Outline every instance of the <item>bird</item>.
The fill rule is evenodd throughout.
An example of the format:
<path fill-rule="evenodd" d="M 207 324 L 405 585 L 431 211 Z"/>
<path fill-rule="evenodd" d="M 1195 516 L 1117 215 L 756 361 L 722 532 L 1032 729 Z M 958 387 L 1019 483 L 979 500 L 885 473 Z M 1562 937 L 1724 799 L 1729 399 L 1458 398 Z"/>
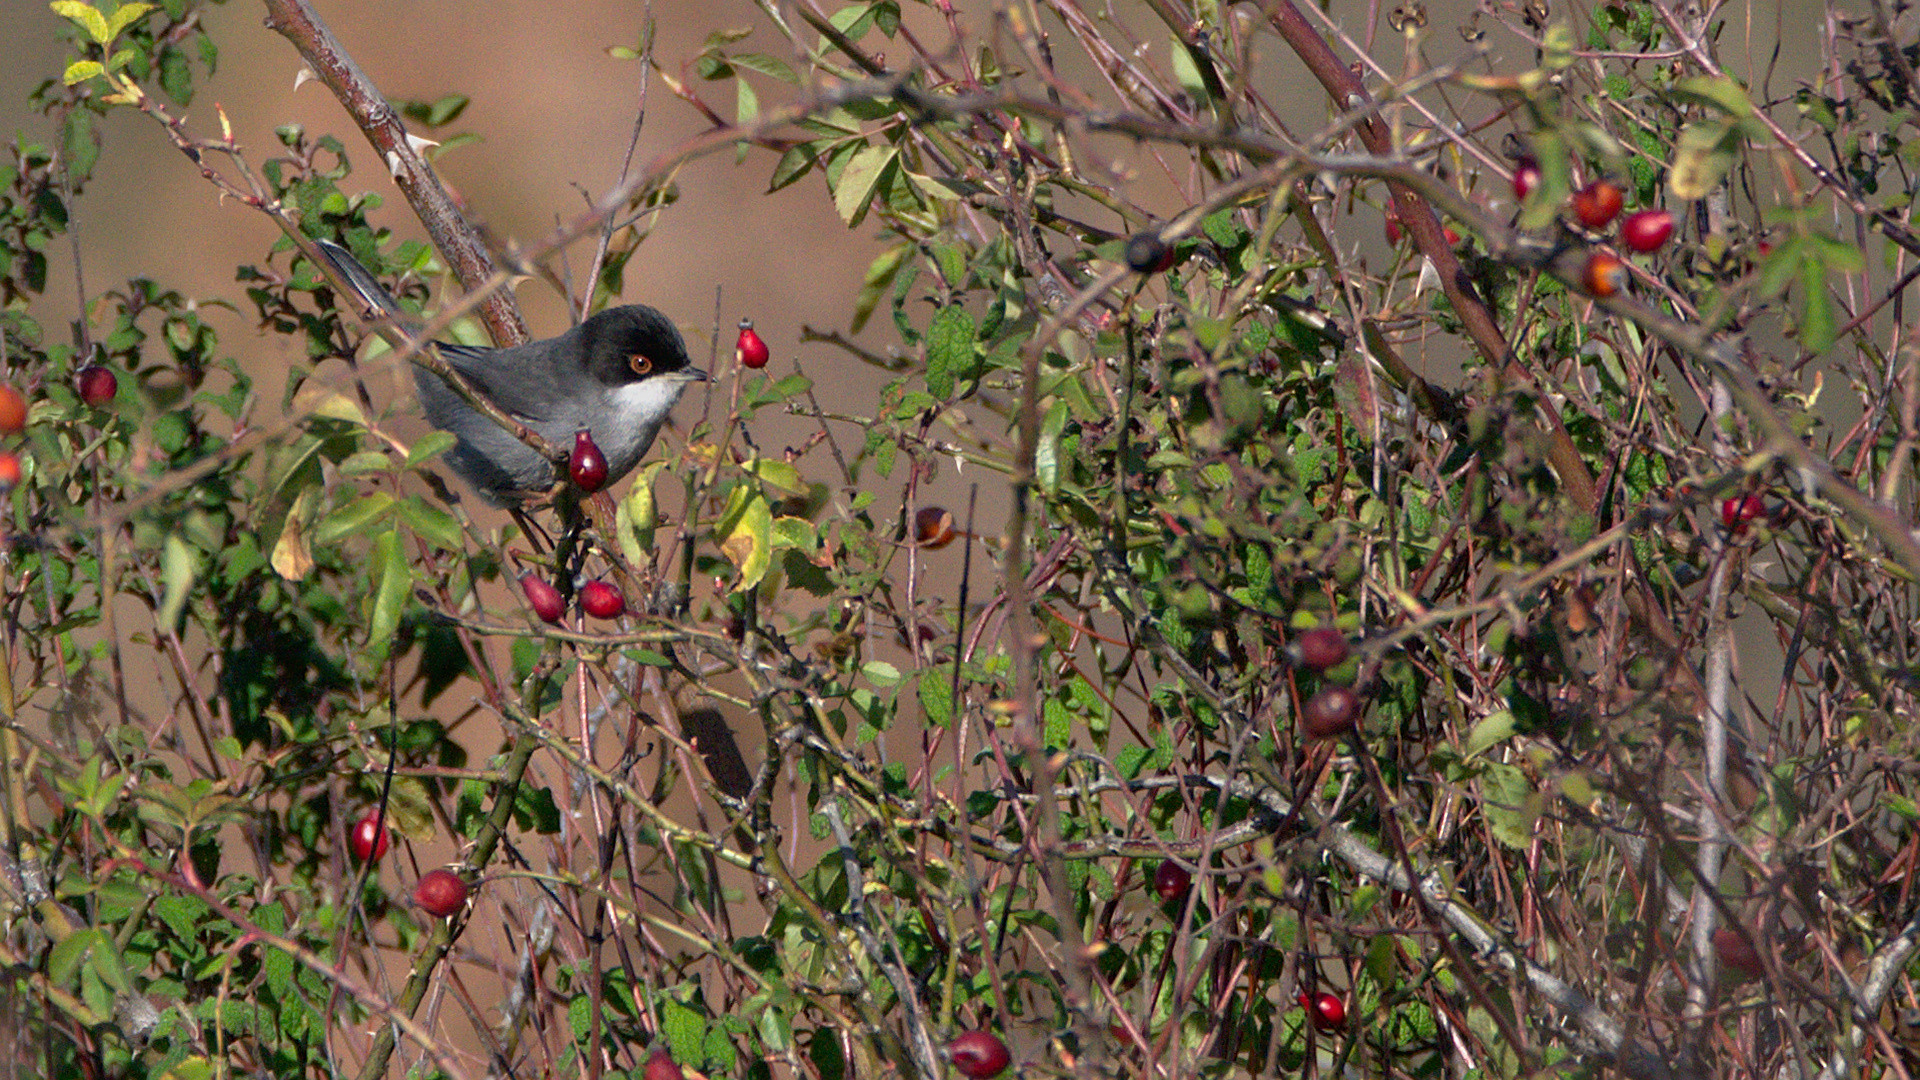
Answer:
<path fill-rule="evenodd" d="M 650 448 L 670 412 L 690 384 L 708 380 L 708 374 L 691 363 L 680 333 L 669 318 L 651 306 L 632 304 L 604 309 L 555 337 L 504 348 L 486 348 L 435 342 L 439 355 L 483 397 L 552 445 L 570 446 L 583 430 L 606 458 L 608 485 L 632 471 Z M 479 496 L 495 506 L 516 507 L 555 486 L 555 465 L 498 422 L 473 408 L 436 373 L 415 364 L 414 384 L 429 423 L 456 436 L 456 444 L 443 459 Z M 380 281 L 344 247 L 327 239 L 315 244 L 341 278 L 370 310 L 398 319 L 406 314 Z"/>

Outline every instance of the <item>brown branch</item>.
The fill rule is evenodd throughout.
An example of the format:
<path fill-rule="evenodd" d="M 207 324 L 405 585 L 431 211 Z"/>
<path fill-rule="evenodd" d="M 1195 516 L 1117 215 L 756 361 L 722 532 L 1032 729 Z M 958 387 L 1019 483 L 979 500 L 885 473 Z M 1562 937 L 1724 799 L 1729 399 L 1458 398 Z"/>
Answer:
<path fill-rule="evenodd" d="M 373 148 L 380 153 L 383 163 L 464 289 L 474 291 L 495 274 L 491 255 L 429 165 L 413 147 L 398 114 L 304 0 L 263 0 L 268 12 L 266 25 L 287 39 L 352 116 Z M 530 337 L 510 293 L 495 291 L 482 300 L 479 312 L 496 346 L 524 344 Z"/>

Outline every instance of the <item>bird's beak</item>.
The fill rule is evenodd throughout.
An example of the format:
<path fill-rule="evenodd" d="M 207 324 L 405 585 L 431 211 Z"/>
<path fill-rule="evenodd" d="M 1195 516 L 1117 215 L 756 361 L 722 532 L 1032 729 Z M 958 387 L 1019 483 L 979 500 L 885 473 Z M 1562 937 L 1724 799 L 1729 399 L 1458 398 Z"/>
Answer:
<path fill-rule="evenodd" d="M 677 377 L 684 381 L 690 382 L 711 381 L 708 373 L 703 369 L 695 367 L 688 367 L 676 373 Z"/>

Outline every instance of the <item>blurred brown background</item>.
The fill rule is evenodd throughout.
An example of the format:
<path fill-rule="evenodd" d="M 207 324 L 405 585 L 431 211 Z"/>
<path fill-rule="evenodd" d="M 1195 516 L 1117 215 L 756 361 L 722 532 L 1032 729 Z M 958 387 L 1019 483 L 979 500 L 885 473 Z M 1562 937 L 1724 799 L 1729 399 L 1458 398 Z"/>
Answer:
<path fill-rule="evenodd" d="M 484 141 L 455 150 L 436 163 L 446 182 L 497 235 L 525 240 L 542 235 L 618 179 L 640 97 L 641 64 L 609 57 L 606 48 L 639 40 L 644 7 L 627 3 L 473 3 L 454 0 L 391 3 L 357 0 L 316 5 L 344 46 L 390 99 L 435 99 L 451 93 L 469 93 L 473 104 L 448 131 L 472 131 Z M 771 159 L 763 153 L 737 168 L 730 153 L 695 161 L 680 175 L 680 203 L 656 220 L 656 234 L 629 271 L 627 299 L 649 302 L 674 316 L 702 356 L 719 291 L 724 325 L 751 313 L 779 358 L 791 355 L 801 323 L 844 327 L 846 305 L 876 247 L 866 234 L 846 231 L 812 182 L 769 197 L 764 194 Z M 103 164 L 78 209 L 90 292 L 145 272 L 193 296 L 231 292 L 235 264 L 260 258 L 277 232 L 266 216 L 219 198 L 155 125 L 125 109 L 106 122 Z M 288 121 L 340 137 L 356 170 L 346 187 L 381 191 L 388 203 L 375 217 L 403 236 L 424 236 L 376 159 L 325 87 L 315 82 L 293 89 L 302 62 L 288 42 L 265 28 L 259 4 L 238 1 L 210 11 L 207 20 L 223 50 L 218 70 L 184 112 L 197 134 L 218 135 L 218 102 L 256 167 L 279 149 L 272 130 Z M 9 133 L 47 140 L 52 125 L 25 110 L 24 95 L 63 66 L 66 47 L 51 36 L 57 20 L 43 3 L 0 4 L 0 114 Z M 661 4 L 657 53 L 672 71 L 716 27 L 751 27 L 759 17 L 747 2 Z M 637 163 L 707 127 L 704 120 L 652 78 Z M 547 288 L 532 284 L 519 291 L 530 325 L 542 337 L 568 325 L 564 304 Z M 48 306 L 42 317 L 72 314 L 72 262 L 62 250 L 49 291 L 67 307 Z M 248 319 L 233 315 L 222 328 L 228 346 L 245 359 L 254 352 Z M 700 85 L 723 115 L 733 115 L 731 86 Z M 591 248 L 579 248 L 574 265 L 584 266 Z"/>

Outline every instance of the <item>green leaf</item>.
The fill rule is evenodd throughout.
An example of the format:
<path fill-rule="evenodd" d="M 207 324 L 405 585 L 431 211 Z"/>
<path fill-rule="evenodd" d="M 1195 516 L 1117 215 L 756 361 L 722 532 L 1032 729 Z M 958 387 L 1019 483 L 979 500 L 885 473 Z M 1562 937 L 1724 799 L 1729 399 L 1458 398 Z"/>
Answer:
<path fill-rule="evenodd" d="M 94 43 L 105 46 L 113 39 L 106 18 L 94 7 L 79 0 L 55 0 L 49 5 L 53 12 L 76 23 L 83 28 Z"/>
<path fill-rule="evenodd" d="M 792 147 L 785 152 L 777 163 L 770 177 L 767 192 L 772 193 L 790 185 L 807 175 L 819 163 L 814 143 L 804 143 Z"/>
<path fill-rule="evenodd" d="M 760 53 L 740 53 L 729 55 L 728 60 L 736 66 L 757 72 L 790 84 L 799 85 L 799 78 L 788 64 L 776 57 Z"/>
<path fill-rule="evenodd" d="M 398 504 L 399 516 L 414 532 L 439 550 L 448 551 L 462 550 L 464 537 L 457 520 L 450 514 L 417 498 L 410 498 Z"/>
<path fill-rule="evenodd" d="M 372 563 L 379 577 L 368 627 L 369 653 L 376 659 L 384 659 L 392 647 L 402 611 L 412 585 L 411 571 L 398 532 L 390 529 L 375 537 Z"/>
<path fill-rule="evenodd" d="M 898 151 L 896 147 L 866 145 L 856 151 L 841 171 L 833 193 L 835 206 L 845 224 L 851 227 L 861 220 L 885 170 L 897 159 Z"/>
<path fill-rule="evenodd" d="M 411 469 L 419 468 L 452 448 L 457 440 L 453 434 L 446 431 L 435 429 L 422 436 L 409 447 L 405 467 Z"/>
<path fill-rule="evenodd" d="M 195 582 L 197 571 L 197 559 L 189 545 L 177 535 L 169 534 L 164 541 L 162 557 L 163 596 L 156 622 L 162 630 L 170 632 L 176 629 Z"/>
<path fill-rule="evenodd" d="M 375 492 L 367 496 L 354 500 L 322 520 L 312 533 L 312 543 L 319 545 L 331 544 L 347 536 L 365 534 L 386 517 L 394 503 L 393 497 L 383 492 Z"/>
<path fill-rule="evenodd" d="M 1482 792 L 1482 809 L 1494 838 L 1503 844 L 1521 850 L 1528 849 L 1533 838 L 1534 827 L 1543 808 L 1543 801 L 1526 777 L 1518 768 L 1502 763 L 1488 763 L 1480 781 Z"/>
<path fill-rule="evenodd" d="M 1515 719 L 1510 711 L 1502 710 L 1488 716 L 1475 725 L 1468 738 L 1465 750 L 1466 756 L 1470 758 L 1509 738 L 1515 731 Z"/>
<path fill-rule="evenodd" d="M 930 726 L 946 728 L 951 724 L 954 713 L 951 680 L 951 672 L 938 669 L 930 669 L 921 676 L 916 687 L 916 693 Z"/>
<path fill-rule="evenodd" d="M 1170 55 L 1171 65 L 1176 79 L 1186 93 L 1197 102 L 1208 102 L 1211 96 L 1203 76 L 1185 44 L 1176 37 L 1172 41 Z"/>
<path fill-rule="evenodd" d="M 786 492 L 805 495 L 808 489 L 797 468 L 790 463 L 766 459 L 754 459 L 744 464 L 742 468 L 766 484 Z"/>
<path fill-rule="evenodd" d="M 107 24 L 108 41 L 114 39 L 128 27 L 154 9 L 155 5 L 147 3 L 124 3 L 109 18 Z"/>
<path fill-rule="evenodd" d="M 681 1063 L 704 1062 L 704 1047 L 707 1025 L 702 1014 L 673 998 L 668 998 L 661 1003 L 660 1012 L 662 1030 L 675 1061 Z"/>
<path fill-rule="evenodd" d="M 69 935 L 66 939 L 55 946 L 48 957 L 47 964 L 49 981 L 58 987 L 72 987 L 81 966 L 96 948 L 110 947 L 111 941 L 101 929 L 89 928 Z"/>
<path fill-rule="evenodd" d="M 854 313 L 850 327 L 851 333 L 859 334 L 880 302 L 885 297 L 906 259 L 915 249 L 912 244 L 902 243 L 883 252 L 872 261 L 867 269 L 862 287 L 856 297 Z"/>
<path fill-rule="evenodd" d="M 1744 88 L 1733 80 L 1724 76 L 1695 76 L 1682 79 L 1673 86 L 1672 94 L 1683 101 L 1714 107 L 1734 118 L 1743 118 L 1754 113 L 1753 105 Z"/>
<path fill-rule="evenodd" d="M 91 175 L 100 153 L 100 141 L 94 129 L 94 115 L 90 110 L 79 108 L 70 111 L 64 123 L 64 144 L 70 174 L 77 179 L 83 180 Z"/>
<path fill-rule="evenodd" d="M 942 309 L 936 314 L 927 332 L 928 368 L 926 377 L 928 392 L 937 399 L 946 400 L 952 396 L 957 378 L 971 371 L 975 354 L 974 346 L 976 326 L 973 316 L 960 307 L 952 306 Z"/>
<path fill-rule="evenodd" d="M 65 70 L 63 77 L 64 85 L 72 85 L 87 79 L 103 75 L 105 70 L 102 64 L 93 60 L 82 60 L 70 64 Z"/>
<path fill-rule="evenodd" d="M 1815 256 L 1830 273 L 1857 274 L 1865 271 L 1865 257 L 1857 247 L 1839 239 L 1816 233 L 1811 238 Z"/>
<path fill-rule="evenodd" d="M 1039 443 L 1036 448 L 1035 461 L 1036 478 L 1042 490 L 1050 497 L 1057 495 L 1060 481 L 1060 466 L 1061 435 L 1069 418 L 1068 404 L 1063 400 L 1056 400 L 1042 421 Z"/>
<path fill-rule="evenodd" d="M 1826 288 L 1826 273 L 1824 265 L 1814 257 L 1801 262 L 1802 310 L 1798 335 L 1802 347 L 1813 353 L 1822 353 L 1834 344 L 1837 328 L 1831 301 Z"/>
<path fill-rule="evenodd" d="M 776 547 L 798 549 L 802 551 L 812 551 L 818 547 L 819 541 L 818 533 L 812 522 L 797 517 L 783 516 L 775 519 L 773 523 L 772 538 Z"/>
<path fill-rule="evenodd" d="M 627 495 L 617 506 L 615 532 L 622 554 L 631 565 L 640 566 L 651 562 L 654 532 L 658 525 L 659 518 L 652 488 L 653 479 L 665 465 L 665 461 L 655 461 L 642 468 L 631 485 Z"/>

